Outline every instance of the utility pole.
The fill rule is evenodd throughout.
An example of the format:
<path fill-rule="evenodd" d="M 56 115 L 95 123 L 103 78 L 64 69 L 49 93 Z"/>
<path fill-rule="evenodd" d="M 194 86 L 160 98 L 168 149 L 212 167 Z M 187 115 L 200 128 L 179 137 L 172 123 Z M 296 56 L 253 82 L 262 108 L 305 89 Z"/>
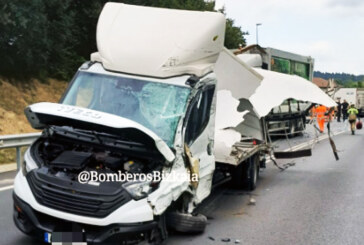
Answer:
<path fill-rule="evenodd" d="M 258 27 L 262 25 L 261 23 L 256 23 L 256 44 L 258 44 Z"/>

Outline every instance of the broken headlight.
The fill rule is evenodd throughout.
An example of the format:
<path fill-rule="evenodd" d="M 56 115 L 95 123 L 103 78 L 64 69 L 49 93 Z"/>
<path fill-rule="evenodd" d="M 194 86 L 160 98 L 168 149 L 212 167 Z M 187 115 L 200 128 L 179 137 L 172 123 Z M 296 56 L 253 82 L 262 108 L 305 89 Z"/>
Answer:
<path fill-rule="evenodd" d="M 29 150 L 28 148 L 24 155 L 24 159 L 21 164 L 21 169 L 24 176 L 33 169 L 38 168 L 38 167 L 31 155 Z"/>
<path fill-rule="evenodd" d="M 139 200 L 146 197 L 147 195 L 151 193 L 153 189 L 151 185 L 153 183 L 150 181 L 142 181 L 144 182 L 138 181 L 133 181 L 135 182 L 130 182 L 123 184 L 123 186 L 132 197 L 133 199 L 138 200 Z"/>

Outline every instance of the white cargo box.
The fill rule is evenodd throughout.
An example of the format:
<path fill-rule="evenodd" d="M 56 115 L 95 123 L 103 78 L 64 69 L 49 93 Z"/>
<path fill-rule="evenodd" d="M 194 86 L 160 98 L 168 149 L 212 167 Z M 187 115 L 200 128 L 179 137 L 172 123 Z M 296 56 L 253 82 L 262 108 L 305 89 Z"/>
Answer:
<path fill-rule="evenodd" d="M 211 71 L 224 44 L 225 25 L 226 21 L 223 14 L 215 12 L 206 12 L 166 9 L 136 6 L 117 3 L 107 3 L 100 15 L 97 27 L 97 41 L 98 53 L 91 54 L 91 60 L 101 62 L 104 68 L 108 70 L 153 77 L 167 77 L 185 74 L 193 74 L 197 76 L 202 76 Z"/>

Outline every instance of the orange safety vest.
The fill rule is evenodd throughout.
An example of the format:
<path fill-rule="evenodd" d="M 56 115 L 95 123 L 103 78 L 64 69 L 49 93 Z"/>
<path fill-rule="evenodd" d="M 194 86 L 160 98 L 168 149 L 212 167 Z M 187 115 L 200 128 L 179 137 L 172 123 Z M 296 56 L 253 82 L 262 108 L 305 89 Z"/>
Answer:
<path fill-rule="evenodd" d="M 328 109 L 324 106 L 318 106 L 315 111 L 316 111 L 316 114 L 317 118 L 321 118 L 324 117 L 327 110 Z"/>

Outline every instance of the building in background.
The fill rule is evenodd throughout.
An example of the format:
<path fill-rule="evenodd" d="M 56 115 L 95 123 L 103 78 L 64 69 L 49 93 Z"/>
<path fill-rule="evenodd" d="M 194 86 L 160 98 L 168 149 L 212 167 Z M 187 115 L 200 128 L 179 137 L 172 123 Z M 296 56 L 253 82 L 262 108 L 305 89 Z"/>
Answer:
<path fill-rule="evenodd" d="M 336 100 L 341 99 L 341 101 L 342 101 L 346 100 L 349 104 L 353 104 L 359 109 L 360 115 L 360 116 L 364 116 L 364 88 L 339 88 L 335 93 L 333 97 L 335 101 Z"/>
<path fill-rule="evenodd" d="M 325 79 L 318 77 L 314 77 L 313 79 L 313 83 L 314 83 L 321 89 L 331 97 L 334 98 L 334 94 L 339 90 L 341 86 L 336 83 L 334 79 L 325 80 Z"/>

